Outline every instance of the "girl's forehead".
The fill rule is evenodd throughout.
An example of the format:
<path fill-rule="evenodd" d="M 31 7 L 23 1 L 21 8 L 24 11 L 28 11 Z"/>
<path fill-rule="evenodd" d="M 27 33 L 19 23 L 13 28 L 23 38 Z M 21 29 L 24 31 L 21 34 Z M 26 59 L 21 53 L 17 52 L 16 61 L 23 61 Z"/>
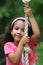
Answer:
<path fill-rule="evenodd" d="M 18 21 L 16 21 L 14 25 L 14 27 L 25 28 L 25 22 L 24 22 L 20 20 Z"/>

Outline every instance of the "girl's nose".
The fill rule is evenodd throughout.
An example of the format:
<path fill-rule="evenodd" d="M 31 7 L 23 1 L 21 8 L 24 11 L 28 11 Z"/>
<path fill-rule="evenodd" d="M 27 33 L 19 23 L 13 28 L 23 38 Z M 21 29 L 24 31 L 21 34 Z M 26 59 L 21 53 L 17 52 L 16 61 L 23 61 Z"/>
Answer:
<path fill-rule="evenodd" d="M 21 30 L 18 30 L 18 33 L 21 33 Z"/>

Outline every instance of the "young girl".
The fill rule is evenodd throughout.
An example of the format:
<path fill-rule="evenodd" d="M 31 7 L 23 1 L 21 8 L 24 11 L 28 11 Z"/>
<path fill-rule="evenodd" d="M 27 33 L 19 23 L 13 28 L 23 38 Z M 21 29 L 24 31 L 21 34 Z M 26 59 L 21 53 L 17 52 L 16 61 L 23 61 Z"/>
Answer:
<path fill-rule="evenodd" d="M 24 33 L 25 23 L 25 18 L 23 17 L 19 17 L 12 20 L 8 28 L 7 27 L 7 31 L 4 39 L 5 44 L 4 45 L 4 50 L 6 58 L 6 65 L 24 65 L 24 58 L 23 53 L 23 49 L 26 43 L 30 46 L 31 50 L 31 53 L 29 55 L 29 65 L 34 65 L 34 64 L 37 59 L 37 57 L 34 51 L 34 48 L 38 43 L 40 37 L 40 33 L 38 25 L 36 22 L 36 20 L 35 20 L 30 7 L 27 5 L 25 5 L 24 10 L 25 14 L 27 15 L 29 19 L 31 24 L 32 29 L 31 33 L 33 30 L 33 33 L 31 34 L 29 34 L 29 29 L 28 32 L 29 35 L 25 35 Z"/>

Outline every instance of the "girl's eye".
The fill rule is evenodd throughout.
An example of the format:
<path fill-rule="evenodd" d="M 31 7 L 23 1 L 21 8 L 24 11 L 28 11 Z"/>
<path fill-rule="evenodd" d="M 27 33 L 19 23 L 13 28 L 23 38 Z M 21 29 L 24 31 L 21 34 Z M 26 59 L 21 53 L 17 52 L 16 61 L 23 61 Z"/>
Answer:
<path fill-rule="evenodd" d="M 24 32 L 24 29 L 21 30 Z"/>
<path fill-rule="evenodd" d="M 15 30 L 19 30 L 19 27 L 15 27 Z M 24 32 L 24 29 L 22 29 L 20 30 Z"/>
<path fill-rule="evenodd" d="M 18 28 L 18 27 L 14 29 L 16 30 L 20 29 Z"/>

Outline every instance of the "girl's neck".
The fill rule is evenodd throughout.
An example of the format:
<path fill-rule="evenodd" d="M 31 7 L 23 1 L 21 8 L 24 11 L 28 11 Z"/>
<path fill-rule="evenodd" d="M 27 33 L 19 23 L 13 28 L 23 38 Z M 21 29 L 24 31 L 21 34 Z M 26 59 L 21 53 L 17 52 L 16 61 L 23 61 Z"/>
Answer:
<path fill-rule="evenodd" d="M 18 41 L 14 41 L 14 43 L 17 47 L 19 43 Z"/>

